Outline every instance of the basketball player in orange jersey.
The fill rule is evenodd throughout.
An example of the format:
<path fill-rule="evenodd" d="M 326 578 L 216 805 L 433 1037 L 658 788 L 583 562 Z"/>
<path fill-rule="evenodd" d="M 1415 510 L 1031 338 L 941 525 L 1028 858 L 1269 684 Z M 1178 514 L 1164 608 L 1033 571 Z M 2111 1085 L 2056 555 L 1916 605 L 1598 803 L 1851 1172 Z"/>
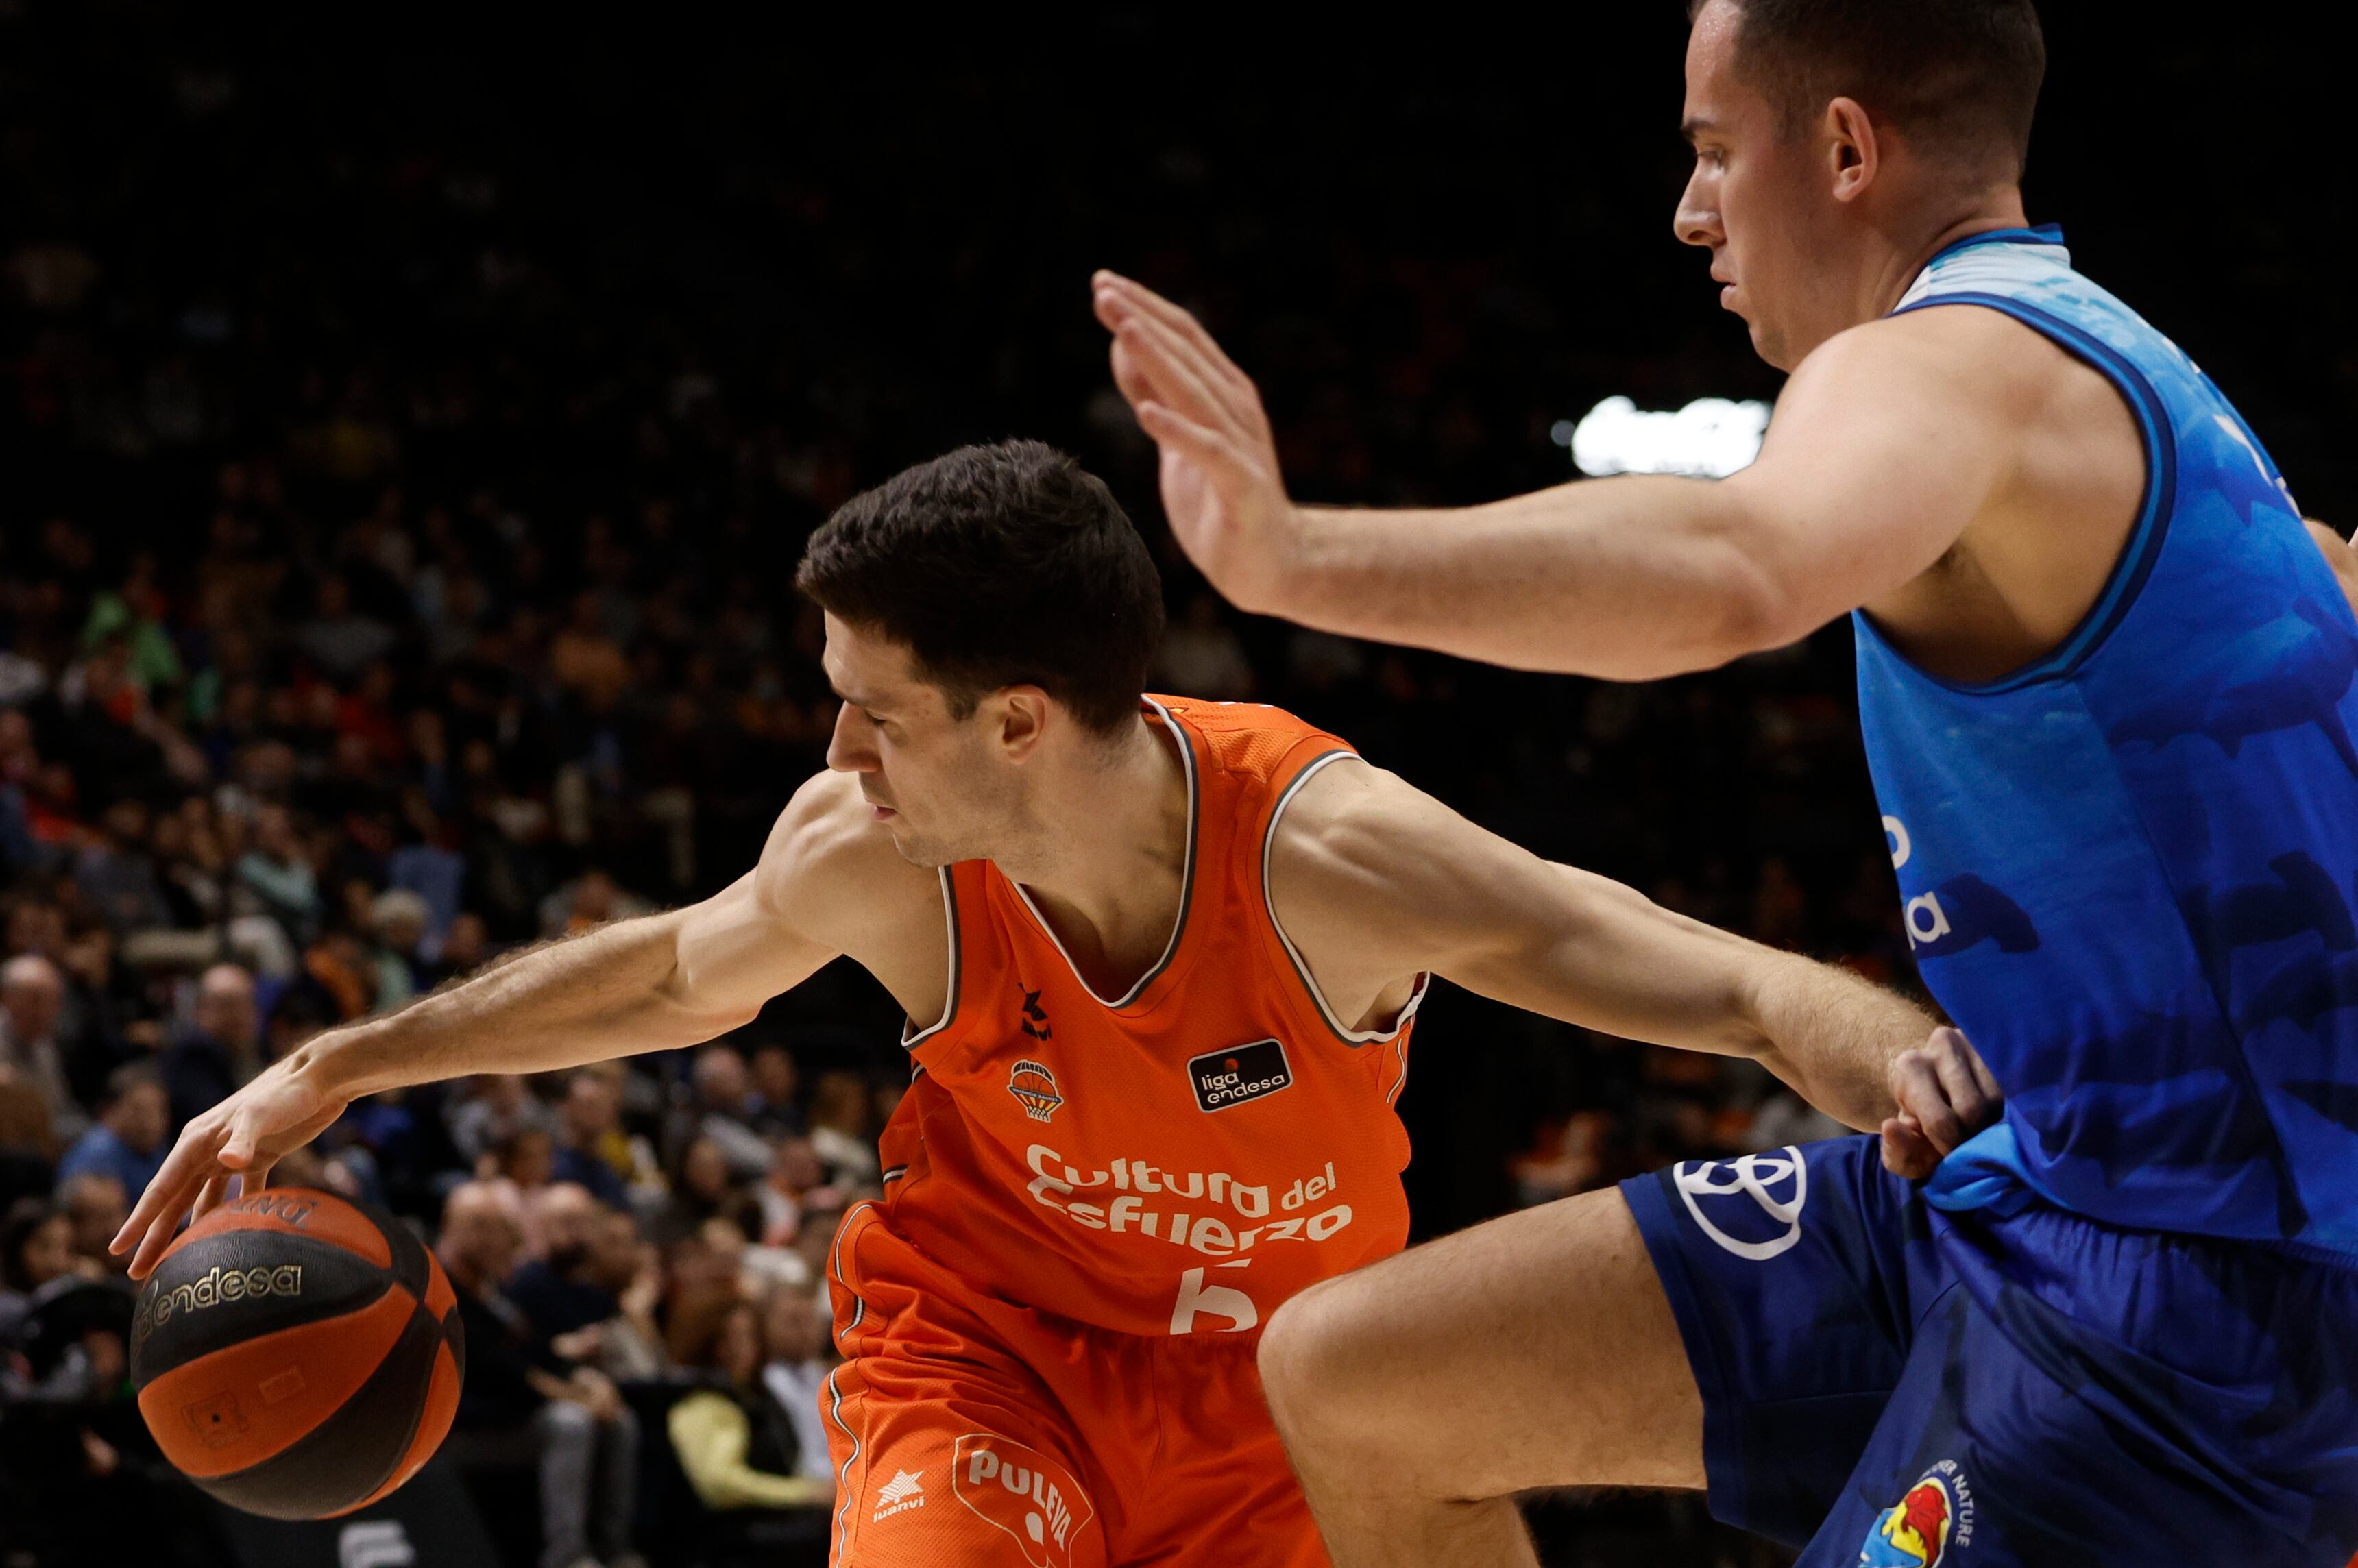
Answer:
<path fill-rule="evenodd" d="M 828 762 L 786 806 L 755 870 L 707 902 L 545 946 L 391 1016 L 323 1034 L 189 1126 L 119 1238 L 144 1275 L 188 1207 L 213 1203 L 235 1173 L 252 1182 L 357 1096 L 455 1074 L 534 1072 L 710 1039 L 841 954 L 863 963 L 905 1007 L 914 1084 L 882 1137 L 884 1197 L 848 1216 L 830 1258 L 842 1365 L 822 1398 L 838 1468 L 835 1562 L 869 1567 L 1323 1564 L 1326 1557 L 1263 1405 L 1253 1361 L 1259 1328 L 1289 1295 L 1403 1246 L 1405 1137 L 1396 1116 L 1411 1021 L 1432 972 L 1509 1002 L 1625 1036 L 1758 1060 L 1854 1126 L 1875 1128 L 1894 1113 L 1893 1060 L 1922 1073 L 1930 1021 L 1909 1003 L 1843 973 L 1679 918 L 1617 883 L 1542 861 L 1466 822 L 1314 728 L 1269 708 L 1141 697 L 1163 615 L 1149 553 L 1102 484 L 1046 447 L 1021 442 L 954 451 L 848 503 L 811 541 L 797 582 L 827 612 L 826 668 L 843 702 Z M 1932 1062 L 1953 1084 L 1922 1097 L 1926 1119 L 1979 1104 L 1971 1055 L 1953 1039 Z"/>

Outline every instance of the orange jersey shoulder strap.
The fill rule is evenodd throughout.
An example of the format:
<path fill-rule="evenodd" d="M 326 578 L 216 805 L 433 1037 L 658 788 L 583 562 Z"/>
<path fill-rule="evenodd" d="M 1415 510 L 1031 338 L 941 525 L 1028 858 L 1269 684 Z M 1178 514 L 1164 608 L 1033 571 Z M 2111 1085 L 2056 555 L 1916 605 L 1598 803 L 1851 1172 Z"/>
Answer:
<path fill-rule="evenodd" d="M 1281 708 L 1259 704 L 1203 701 L 1185 697 L 1152 697 L 1183 729 L 1195 733 L 1205 757 L 1202 790 L 1205 817 L 1225 816 L 1233 826 L 1222 848 L 1232 888 L 1230 908 L 1261 937 L 1271 957 L 1271 969 L 1291 976 L 1293 990 L 1323 1027 L 1349 1045 L 1397 1042 L 1420 1005 L 1428 985 L 1422 977 L 1401 1012 L 1381 1029 L 1361 1030 L 1336 1016 L 1302 956 L 1284 931 L 1268 893 L 1267 877 L 1276 819 L 1299 790 L 1327 764 L 1359 756 L 1351 743 Z"/>
<path fill-rule="evenodd" d="M 1205 701 L 1186 697 L 1155 697 L 1148 698 L 1201 741 L 1206 791 L 1273 806 L 1278 799 L 1303 771 L 1323 757 L 1357 754 L 1356 749 L 1344 740 L 1283 710 L 1266 705 Z"/>

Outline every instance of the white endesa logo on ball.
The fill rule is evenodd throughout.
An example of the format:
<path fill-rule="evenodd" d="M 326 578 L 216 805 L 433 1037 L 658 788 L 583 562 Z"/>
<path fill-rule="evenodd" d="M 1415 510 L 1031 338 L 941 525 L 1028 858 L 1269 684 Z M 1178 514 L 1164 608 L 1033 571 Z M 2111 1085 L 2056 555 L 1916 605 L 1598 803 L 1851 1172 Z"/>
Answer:
<path fill-rule="evenodd" d="M 1672 1171 L 1672 1179 L 1689 1213 L 1707 1236 L 1721 1248 L 1747 1260 L 1763 1261 L 1777 1257 L 1798 1243 L 1802 1234 L 1801 1217 L 1807 1196 L 1807 1166 L 1797 1147 L 1790 1146 L 1768 1153 L 1746 1155 L 1731 1161 L 1680 1162 Z M 1728 1196 L 1746 1193 L 1771 1220 L 1785 1227 L 1783 1234 L 1763 1241 L 1746 1241 L 1725 1232 L 1707 1217 L 1697 1198 Z M 1770 1188 L 1790 1182 L 1790 1200 L 1776 1198 Z"/>

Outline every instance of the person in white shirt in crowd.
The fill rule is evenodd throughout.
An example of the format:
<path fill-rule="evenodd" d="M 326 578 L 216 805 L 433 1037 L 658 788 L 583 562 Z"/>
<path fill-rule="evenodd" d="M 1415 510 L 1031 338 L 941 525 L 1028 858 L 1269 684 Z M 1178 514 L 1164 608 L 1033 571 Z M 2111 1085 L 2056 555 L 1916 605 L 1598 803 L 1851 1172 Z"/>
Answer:
<path fill-rule="evenodd" d="M 65 1001 L 64 979 L 49 958 L 28 952 L 0 964 L 0 1072 L 34 1086 L 49 1110 L 51 1136 L 61 1142 L 76 1139 L 90 1124 L 90 1119 L 71 1092 L 56 1032 Z"/>

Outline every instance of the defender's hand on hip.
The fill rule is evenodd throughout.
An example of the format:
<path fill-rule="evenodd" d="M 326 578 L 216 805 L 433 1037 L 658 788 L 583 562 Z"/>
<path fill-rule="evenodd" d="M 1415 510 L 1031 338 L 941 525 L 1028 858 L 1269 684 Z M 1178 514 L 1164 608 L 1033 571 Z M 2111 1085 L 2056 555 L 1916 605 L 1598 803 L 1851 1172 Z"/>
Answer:
<path fill-rule="evenodd" d="M 1882 1154 L 1887 1170 L 1912 1180 L 1927 1179 L 1947 1153 L 1999 1119 L 2004 1097 L 1989 1070 L 1961 1031 L 1946 1026 L 1935 1029 L 1924 1045 L 1903 1052 L 1892 1060 L 1889 1085 L 1899 1112 L 1881 1125 Z"/>

